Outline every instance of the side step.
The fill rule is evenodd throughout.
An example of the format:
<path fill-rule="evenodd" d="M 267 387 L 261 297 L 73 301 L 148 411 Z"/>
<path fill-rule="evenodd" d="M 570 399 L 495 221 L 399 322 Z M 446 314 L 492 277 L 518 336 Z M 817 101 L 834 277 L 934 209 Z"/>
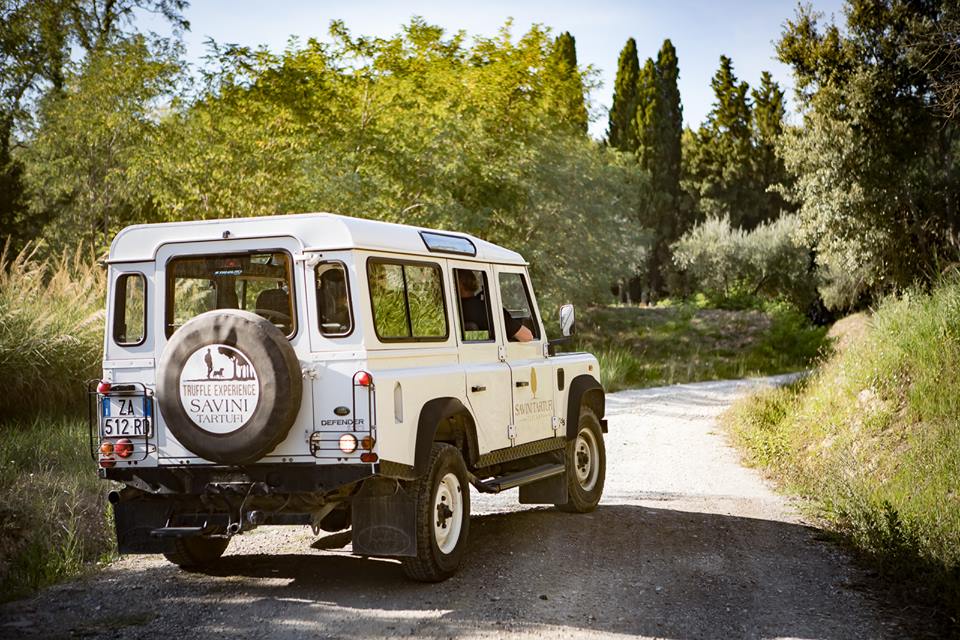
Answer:
<path fill-rule="evenodd" d="M 471 477 L 471 483 L 482 493 L 496 493 L 563 474 L 566 466 L 562 463 L 540 465 L 530 469 L 495 477 L 485 481 L 479 479 L 474 476 Z"/>

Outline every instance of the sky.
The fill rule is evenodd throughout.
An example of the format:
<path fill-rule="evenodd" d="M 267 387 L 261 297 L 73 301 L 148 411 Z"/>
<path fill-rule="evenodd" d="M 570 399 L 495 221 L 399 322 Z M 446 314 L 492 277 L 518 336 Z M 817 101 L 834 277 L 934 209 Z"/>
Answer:
<path fill-rule="evenodd" d="M 797 0 L 580 0 L 576 2 L 525 0 L 462 3 L 421 0 L 401 2 L 355 0 L 350 2 L 275 0 L 194 0 L 185 14 L 192 28 L 184 37 L 189 59 L 197 63 L 205 53 L 205 40 L 251 46 L 266 45 L 277 52 L 283 49 L 291 35 L 326 40 L 330 20 L 342 19 L 353 34 L 386 37 L 396 34 L 412 16 L 420 16 L 452 33 L 462 29 L 470 35 L 493 35 L 511 17 L 518 36 L 536 22 L 552 28 L 555 34 L 568 30 L 575 36 L 580 66 L 592 65 L 598 72 L 602 87 L 591 94 L 595 118 L 589 130 L 596 139 L 605 134 L 619 52 L 629 37 L 636 38 L 641 66 L 647 57 L 655 58 L 664 38 L 670 38 L 677 50 L 680 72 L 679 84 L 686 126 L 698 127 L 710 110 L 713 98 L 709 82 L 718 67 L 721 54 L 731 57 L 737 77 L 756 87 L 763 69 L 770 72 L 790 98 L 794 90 L 790 69 L 775 59 L 775 45 L 785 21 L 795 14 Z M 811 0 L 815 9 L 842 22 L 842 0 Z M 149 19 L 140 26 L 162 32 L 162 22 Z"/>

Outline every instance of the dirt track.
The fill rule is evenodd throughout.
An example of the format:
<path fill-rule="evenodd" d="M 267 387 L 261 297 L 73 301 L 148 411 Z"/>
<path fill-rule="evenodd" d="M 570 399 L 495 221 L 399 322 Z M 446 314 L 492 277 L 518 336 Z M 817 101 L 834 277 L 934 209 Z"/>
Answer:
<path fill-rule="evenodd" d="M 229 637 L 297 638 L 304 637 L 372 638 L 407 636 L 457 638 L 517 637 L 822 638 L 902 637 L 906 631 L 881 613 L 868 581 L 837 549 L 819 540 L 816 530 L 804 526 L 784 499 L 772 493 L 757 474 L 738 465 L 736 455 L 716 429 L 715 416 L 757 381 L 689 384 L 608 395 L 608 475 L 604 498 L 596 513 L 575 515 L 515 504 L 516 490 L 499 496 L 474 496 L 473 516 L 466 565 L 458 575 L 441 585 L 406 582 L 396 561 L 356 559 L 344 549 L 316 550 L 308 528 L 264 528 L 234 541 L 215 573 L 183 573 L 159 558 L 138 555 L 122 559 L 94 577 L 50 589 L 34 598 L 0 608 L 0 637 L 224 638 Z M 327 547 L 350 540 L 325 539 Z"/>

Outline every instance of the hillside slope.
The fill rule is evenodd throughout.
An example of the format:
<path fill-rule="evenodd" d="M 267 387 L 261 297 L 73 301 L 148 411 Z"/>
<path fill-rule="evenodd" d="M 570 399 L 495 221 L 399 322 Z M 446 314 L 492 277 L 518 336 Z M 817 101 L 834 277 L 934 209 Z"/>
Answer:
<path fill-rule="evenodd" d="M 811 378 L 790 387 L 766 391 L 740 402 L 725 416 L 726 424 L 748 461 L 771 472 L 786 490 L 809 498 L 817 514 L 885 572 L 903 581 L 906 594 L 934 604 L 943 612 L 944 623 L 955 627 L 960 606 L 960 382 L 960 282 L 948 282 L 929 295 L 911 294 L 884 302 L 858 335 L 847 336 L 844 344 Z"/>

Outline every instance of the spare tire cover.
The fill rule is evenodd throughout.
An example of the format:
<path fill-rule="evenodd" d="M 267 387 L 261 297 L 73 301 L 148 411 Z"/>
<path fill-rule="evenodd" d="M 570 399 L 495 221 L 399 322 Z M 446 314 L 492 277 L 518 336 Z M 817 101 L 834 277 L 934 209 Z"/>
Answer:
<path fill-rule="evenodd" d="M 299 411 L 302 395 L 302 377 L 299 362 L 292 347 L 282 332 L 269 321 L 253 313 L 237 310 L 213 310 L 192 318 L 170 337 L 158 364 L 157 400 L 167 427 L 185 448 L 208 460 L 225 464 L 246 464 L 256 461 L 271 451 L 285 438 Z"/>

